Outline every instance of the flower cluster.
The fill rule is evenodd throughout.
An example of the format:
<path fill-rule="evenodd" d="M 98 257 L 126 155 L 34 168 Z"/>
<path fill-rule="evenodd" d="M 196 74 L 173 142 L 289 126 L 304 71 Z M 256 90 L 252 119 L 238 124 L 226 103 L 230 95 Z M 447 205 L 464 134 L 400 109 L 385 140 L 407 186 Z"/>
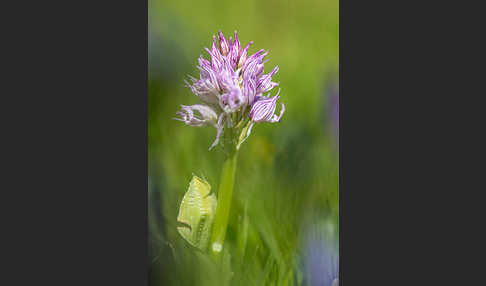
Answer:
<path fill-rule="evenodd" d="M 265 122 L 279 122 L 285 110 L 284 104 L 281 104 L 281 110 L 279 116 L 275 115 L 276 103 L 279 98 L 279 93 L 271 98 L 269 93 L 265 96 L 262 95 L 271 90 L 279 84 L 272 81 L 272 76 L 278 72 L 278 65 L 268 74 L 263 74 L 265 61 L 264 57 L 269 53 L 261 50 L 247 57 L 248 49 L 254 42 L 249 42 L 242 50 L 236 30 L 233 40 L 230 36 L 228 41 L 220 31 L 218 35 L 219 45 L 214 35 L 211 49 L 205 48 L 211 57 L 209 61 L 200 55 L 198 68 L 200 72 L 200 79 L 190 77 L 192 84 L 186 80 L 186 84 L 197 97 L 204 103 L 190 106 L 182 106 L 182 110 L 177 113 L 181 118 L 176 118 L 191 126 L 215 126 L 217 130 L 216 138 L 210 149 L 217 145 L 223 132 L 224 128 L 231 128 L 241 132 L 237 148 L 248 136 L 254 123 Z"/>

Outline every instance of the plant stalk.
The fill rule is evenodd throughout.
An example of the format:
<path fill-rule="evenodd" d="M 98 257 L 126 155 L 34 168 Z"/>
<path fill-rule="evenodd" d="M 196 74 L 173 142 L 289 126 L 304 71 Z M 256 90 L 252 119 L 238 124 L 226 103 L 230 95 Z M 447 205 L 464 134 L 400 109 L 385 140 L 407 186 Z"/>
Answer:
<path fill-rule="evenodd" d="M 218 194 L 218 201 L 214 220 L 210 244 L 210 252 L 214 258 L 219 258 L 222 252 L 227 228 L 228 224 L 232 198 L 232 194 L 234 186 L 238 152 L 233 148 L 223 164 Z"/>

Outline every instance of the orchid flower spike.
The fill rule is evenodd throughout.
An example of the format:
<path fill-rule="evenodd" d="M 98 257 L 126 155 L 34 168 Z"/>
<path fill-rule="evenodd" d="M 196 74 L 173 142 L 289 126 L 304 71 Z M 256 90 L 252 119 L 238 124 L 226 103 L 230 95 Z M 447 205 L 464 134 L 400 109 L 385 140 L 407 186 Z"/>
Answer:
<path fill-rule="evenodd" d="M 188 106 L 183 105 L 181 110 L 176 114 L 181 117 L 177 119 L 191 126 L 215 126 L 217 130 L 216 138 L 210 149 L 218 145 L 220 138 L 223 134 L 224 127 L 238 129 L 230 134 L 240 135 L 238 146 L 249 136 L 253 124 L 264 122 L 279 122 L 285 110 L 284 104 L 281 104 L 281 110 L 279 116 L 275 115 L 276 102 L 279 98 L 279 93 L 273 97 L 261 95 L 268 92 L 280 84 L 272 81 L 272 77 L 278 72 L 278 66 L 274 67 L 268 74 L 263 74 L 265 62 L 264 58 L 269 53 L 262 49 L 247 57 L 248 49 L 254 42 L 250 42 L 242 49 L 236 30 L 233 38 L 226 39 L 220 30 L 217 36 L 213 35 L 211 49 L 205 48 L 211 59 L 206 59 L 201 55 L 198 60 L 199 79 L 189 76 L 190 81 L 185 81 L 188 88 L 201 100 L 203 104 Z"/>

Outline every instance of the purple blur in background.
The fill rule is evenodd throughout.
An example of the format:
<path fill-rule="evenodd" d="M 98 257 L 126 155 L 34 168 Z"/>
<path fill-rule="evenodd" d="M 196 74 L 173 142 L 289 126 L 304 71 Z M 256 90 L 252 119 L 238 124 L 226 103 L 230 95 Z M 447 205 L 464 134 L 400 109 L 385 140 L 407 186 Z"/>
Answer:
<path fill-rule="evenodd" d="M 317 227 L 311 230 L 304 243 L 304 266 L 307 280 L 311 286 L 337 286 L 339 282 L 339 248 L 337 239 L 327 231 L 323 231 L 321 228 Z"/>

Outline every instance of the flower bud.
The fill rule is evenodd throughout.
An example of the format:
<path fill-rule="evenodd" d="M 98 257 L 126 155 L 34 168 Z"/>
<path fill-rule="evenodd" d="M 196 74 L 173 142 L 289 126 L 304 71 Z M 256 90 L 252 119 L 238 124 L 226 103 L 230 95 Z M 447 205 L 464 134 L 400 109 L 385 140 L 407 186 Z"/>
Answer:
<path fill-rule="evenodd" d="M 229 44 L 227 40 L 224 36 L 222 32 L 220 30 L 219 32 L 219 42 L 220 50 L 222 55 L 225 56 L 228 54 L 229 50 Z"/>
<path fill-rule="evenodd" d="M 247 53 L 248 49 L 253 43 L 253 41 L 250 41 L 245 47 L 242 51 L 239 56 L 239 59 L 237 67 L 240 68 L 242 67 L 247 58 Z"/>

